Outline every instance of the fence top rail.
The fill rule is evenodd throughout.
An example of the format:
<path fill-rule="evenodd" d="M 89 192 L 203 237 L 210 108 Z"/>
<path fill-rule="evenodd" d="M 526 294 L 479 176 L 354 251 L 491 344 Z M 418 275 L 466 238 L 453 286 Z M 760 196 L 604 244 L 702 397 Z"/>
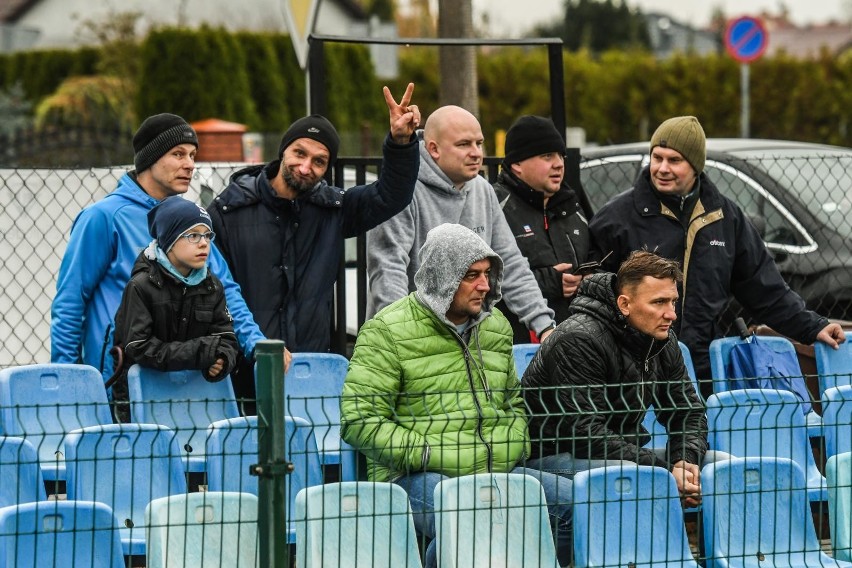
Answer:
<path fill-rule="evenodd" d="M 505 39 L 483 38 L 386 38 L 309 34 L 308 40 L 327 42 L 369 44 L 439 46 L 529 46 L 564 45 L 563 39 L 554 37 L 544 38 L 527 38 Z"/>

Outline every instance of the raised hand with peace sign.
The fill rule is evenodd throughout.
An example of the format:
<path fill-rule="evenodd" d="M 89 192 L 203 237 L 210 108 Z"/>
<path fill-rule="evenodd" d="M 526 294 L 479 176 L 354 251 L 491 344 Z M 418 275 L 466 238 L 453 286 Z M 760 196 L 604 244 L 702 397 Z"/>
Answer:
<path fill-rule="evenodd" d="M 417 105 L 410 104 L 411 98 L 414 91 L 414 83 L 409 83 L 399 103 L 397 103 L 387 86 L 383 87 L 383 93 L 389 112 L 390 126 L 391 136 L 395 143 L 401 145 L 409 143 L 412 136 L 420 124 L 421 116 Z"/>

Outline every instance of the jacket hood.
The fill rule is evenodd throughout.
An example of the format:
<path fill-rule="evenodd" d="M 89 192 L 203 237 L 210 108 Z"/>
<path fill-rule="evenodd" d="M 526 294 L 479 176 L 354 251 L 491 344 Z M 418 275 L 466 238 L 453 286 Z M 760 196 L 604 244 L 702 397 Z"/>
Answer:
<path fill-rule="evenodd" d="M 584 278 L 576 296 L 569 309 L 571 314 L 586 314 L 602 322 L 609 327 L 627 349 L 636 356 L 647 359 L 656 355 L 664 349 L 668 342 L 674 334 L 673 330 L 669 330 L 669 340 L 659 340 L 628 325 L 627 319 L 618 308 L 616 298 L 616 275 L 612 273 L 597 273 Z"/>
<path fill-rule="evenodd" d="M 293 202 L 306 201 L 322 206 L 337 208 L 340 204 L 340 195 L 343 191 L 331 186 L 323 179 L 311 190 L 293 200 L 277 197 L 269 180 L 276 175 L 280 167 L 280 160 L 274 160 L 266 164 L 250 166 L 236 172 L 231 176 L 229 184 L 226 188 L 215 200 L 216 204 L 224 211 L 237 209 L 253 205 L 262 201 L 274 209 L 281 206 L 290 207 Z"/>
<path fill-rule="evenodd" d="M 501 287 L 503 276 L 503 263 L 499 256 L 475 233 L 462 225 L 446 223 L 430 230 L 424 243 L 419 252 L 421 264 L 414 277 L 417 298 L 441 320 L 449 325 L 455 326 L 445 317 L 461 281 L 472 264 L 486 258 L 491 259 L 491 270 L 489 280 L 490 289 L 486 296 L 479 316 L 474 323 L 479 322 L 490 314 L 493 307 L 501 298 Z"/>
<path fill-rule="evenodd" d="M 145 192 L 138 182 L 134 170 L 123 175 L 119 181 L 115 191 L 107 194 L 106 198 L 113 199 L 119 198 L 128 200 L 148 209 L 152 208 L 160 202 Z"/>

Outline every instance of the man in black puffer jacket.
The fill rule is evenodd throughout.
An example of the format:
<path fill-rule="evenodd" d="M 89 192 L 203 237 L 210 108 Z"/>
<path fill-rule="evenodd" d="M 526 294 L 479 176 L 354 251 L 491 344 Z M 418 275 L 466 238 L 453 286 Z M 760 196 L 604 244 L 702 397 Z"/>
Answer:
<path fill-rule="evenodd" d="M 572 305 L 570 317 L 559 325 L 531 362 L 523 378 L 524 396 L 531 413 L 530 432 L 533 443 L 532 458 L 527 465 L 551 472 L 550 463 L 564 469 L 566 460 L 624 460 L 640 464 L 664 467 L 673 472 L 685 505 L 694 506 L 700 502 L 699 465 L 725 457 L 716 452 L 707 452 L 707 425 L 703 406 L 687 373 L 672 325 L 676 318 L 677 284 L 683 277 L 676 263 L 645 251 L 636 251 L 621 265 L 618 274 L 601 273 L 586 277 Z M 642 425 L 648 405 L 654 406 L 658 419 L 666 428 L 669 436 L 667 449 L 657 451 L 643 447 L 651 438 Z"/>
<path fill-rule="evenodd" d="M 528 261 L 533 274 L 549 307 L 554 311 L 556 324 L 568 317 L 568 309 L 583 276 L 574 273 L 578 265 L 586 261 L 590 249 L 588 223 L 573 189 L 566 184 L 564 178 L 565 142 L 551 120 L 544 117 L 528 115 L 518 119 L 507 132 L 502 170 L 494 187 L 499 202 L 521 252 Z M 502 301 L 498 306 L 512 324 L 515 343 L 526 343 L 531 340 L 528 330 Z"/>

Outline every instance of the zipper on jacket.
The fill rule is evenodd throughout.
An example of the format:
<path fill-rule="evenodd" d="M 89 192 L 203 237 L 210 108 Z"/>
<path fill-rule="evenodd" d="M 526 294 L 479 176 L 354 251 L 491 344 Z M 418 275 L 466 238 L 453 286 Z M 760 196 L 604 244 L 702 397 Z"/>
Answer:
<path fill-rule="evenodd" d="M 473 400 L 478 413 L 476 431 L 478 437 L 485 447 L 487 455 L 487 471 L 490 473 L 493 469 L 493 450 L 485 439 L 482 431 L 483 421 L 483 411 L 477 396 L 474 379 L 471 368 L 470 351 L 462 338 L 458 333 L 454 331 L 463 351 L 470 389 L 473 396 Z M 486 386 L 486 396 L 490 396 Z"/>

